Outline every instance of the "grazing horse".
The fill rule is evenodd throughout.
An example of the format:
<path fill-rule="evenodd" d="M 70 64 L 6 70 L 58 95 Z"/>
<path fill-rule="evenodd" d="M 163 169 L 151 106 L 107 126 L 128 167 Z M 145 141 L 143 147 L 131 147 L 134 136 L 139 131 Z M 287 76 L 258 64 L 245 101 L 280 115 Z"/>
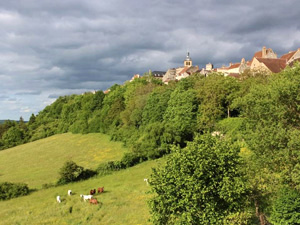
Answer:
<path fill-rule="evenodd" d="M 97 199 L 91 199 L 89 200 L 90 204 L 98 204 L 98 203 Z"/>
<path fill-rule="evenodd" d="M 91 189 L 90 191 L 90 195 L 94 195 L 96 192 L 96 190 L 95 189 Z"/>
<path fill-rule="evenodd" d="M 103 193 L 104 191 L 104 187 L 99 187 L 98 189 L 98 193 Z"/>
<path fill-rule="evenodd" d="M 89 200 L 93 198 L 93 195 L 82 195 L 81 193 L 80 197 L 83 198 L 84 201 Z"/>

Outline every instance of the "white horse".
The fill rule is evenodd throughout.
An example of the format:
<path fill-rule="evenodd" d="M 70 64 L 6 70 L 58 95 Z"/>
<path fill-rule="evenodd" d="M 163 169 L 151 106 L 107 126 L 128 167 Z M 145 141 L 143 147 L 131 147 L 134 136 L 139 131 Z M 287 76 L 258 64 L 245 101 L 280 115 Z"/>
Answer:
<path fill-rule="evenodd" d="M 80 197 L 83 198 L 84 202 L 85 201 L 89 200 L 93 198 L 93 195 L 82 195 L 81 193 Z"/>

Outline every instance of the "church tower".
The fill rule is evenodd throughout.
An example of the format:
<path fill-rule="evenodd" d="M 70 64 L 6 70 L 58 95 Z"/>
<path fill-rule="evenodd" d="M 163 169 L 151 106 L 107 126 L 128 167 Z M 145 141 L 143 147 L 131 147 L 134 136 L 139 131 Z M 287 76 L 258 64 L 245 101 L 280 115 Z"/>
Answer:
<path fill-rule="evenodd" d="M 184 61 L 184 67 L 191 67 L 192 65 L 192 61 L 190 57 L 189 52 L 187 52 L 187 55 L 185 60 Z"/>

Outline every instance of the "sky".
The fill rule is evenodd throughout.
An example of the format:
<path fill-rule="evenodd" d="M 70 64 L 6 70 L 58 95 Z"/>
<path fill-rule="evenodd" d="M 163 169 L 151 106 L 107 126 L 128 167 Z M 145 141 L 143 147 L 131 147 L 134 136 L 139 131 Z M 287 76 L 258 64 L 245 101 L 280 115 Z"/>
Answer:
<path fill-rule="evenodd" d="M 18 120 L 21 116 L 27 121 L 32 113 L 36 114 L 54 101 L 60 96 L 82 93 L 95 90 L 105 90 L 116 83 L 120 85 L 137 73 L 142 74 L 150 70 L 166 71 L 170 68 L 182 66 L 188 50 L 194 64 L 203 67 L 208 63 L 213 63 L 215 67 L 232 62 L 240 62 L 242 57 L 249 61 L 263 46 L 271 48 L 280 56 L 286 52 L 300 48 L 300 1 L 294 0 L 255 0 L 249 1 L 231 0 L 89 0 L 0 0 L 0 119 L 7 119 Z"/>

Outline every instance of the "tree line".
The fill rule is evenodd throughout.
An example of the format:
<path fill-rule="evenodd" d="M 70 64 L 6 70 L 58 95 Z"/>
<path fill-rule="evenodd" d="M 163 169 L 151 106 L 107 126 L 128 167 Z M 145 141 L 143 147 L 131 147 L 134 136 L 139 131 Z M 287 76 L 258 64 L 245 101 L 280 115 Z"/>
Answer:
<path fill-rule="evenodd" d="M 149 74 L 122 85 L 113 85 L 107 95 L 100 91 L 79 95 L 61 96 L 52 104 L 48 106 L 37 115 L 32 115 L 28 123 L 18 123 L 7 121 L 0 126 L 0 148 L 4 149 L 57 134 L 68 132 L 84 134 L 98 132 L 109 134 L 113 140 L 123 141 L 131 151 L 126 160 L 135 162 L 158 158 L 169 153 L 167 164 L 169 168 L 162 168 L 155 171 L 152 178 L 152 185 L 157 198 L 152 201 L 151 208 L 154 220 L 158 224 L 199 222 L 213 224 L 221 224 L 225 221 L 230 224 L 272 223 L 277 224 L 300 224 L 299 203 L 300 179 L 300 142 L 299 138 L 300 132 L 300 66 L 296 65 L 277 74 L 268 75 L 263 72 L 246 71 L 237 79 L 216 73 L 204 78 L 201 74 L 195 74 L 178 82 L 170 82 L 167 86 Z M 171 189 L 167 196 L 173 196 L 173 200 L 160 198 L 164 193 L 158 186 L 162 184 L 172 187 L 177 183 L 189 191 L 175 194 Z M 183 182 L 189 175 L 191 183 L 203 182 L 196 199 L 191 195 L 192 191 Z M 208 177 L 203 176 L 193 179 L 206 171 L 216 171 Z M 210 195 L 203 192 L 204 188 L 218 190 Z M 176 208 L 178 205 L 188 203 L 189 207 Z M 164 201 L 177 203 L 177 206 L 164 204 Z M 202 209 L 204 203 L 210 203 L 209 207 Z M 175 171 L 183 167 L 187 169 L 179 172 Z M 187 209 L 198 210 L 191 214 Z M 183 183 L 178 182 L 181 178 Z M 213 160 L 219 158 L 217 162 Z"/>

